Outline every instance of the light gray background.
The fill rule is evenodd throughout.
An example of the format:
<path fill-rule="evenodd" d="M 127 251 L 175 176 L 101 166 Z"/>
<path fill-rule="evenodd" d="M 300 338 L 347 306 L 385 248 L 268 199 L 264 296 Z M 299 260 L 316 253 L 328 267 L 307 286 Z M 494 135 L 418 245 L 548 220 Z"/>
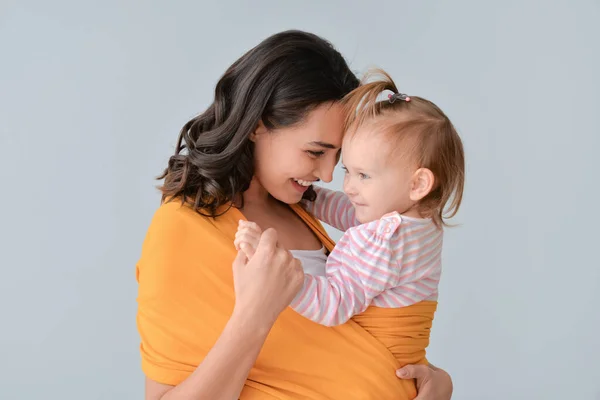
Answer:
<path fill-rule="evenodd" d="M 508 399 L 600 399 L 600 263 L 598 259 L 599 137 L 600 6 L 598 1 L 379 1 L 375 3 L 340 1 L 255 1 L 252 6 L 239 2 L 25 1 L 0 2 L 0 312 L 0 399 L 141 399 L 143 379 L 139 366 L 134 269 L 145 231 L 160 200 L 152 178 L 160 173 L 171 153 L 181 124 L 210 103 L 214 84 L 231 62 L 265 37 L 282 29 L 301 28 L 325 36 L 340 49 L 358 73 L 375 64 L 390 71 L 403 91 L 431 98 L 451 116 L 464 140 L 468 159 L 466 197 L 457 221 L 463 225 L 447 231 L 440 305 L 433 331 L 430 360 L 448 370 L 455 380 L 455 400 Z M 341 174 L 338 170 L 333 187 L 341 188 Z"/>

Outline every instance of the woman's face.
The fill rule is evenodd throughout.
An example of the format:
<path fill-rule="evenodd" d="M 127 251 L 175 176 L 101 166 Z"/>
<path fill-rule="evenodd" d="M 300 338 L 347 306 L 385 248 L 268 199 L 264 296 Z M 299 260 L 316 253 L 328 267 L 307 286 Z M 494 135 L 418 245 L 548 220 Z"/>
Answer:
<path fill-rule="evenodd" d="M 318 107 L 309 113 L 303 122 L 293 127 L 282 128 L 270 132 L 261 124 L 253 135 L 251 139 L 255 144 L 255 181 L 273 197 L 287 204 L 299 203 L 304 193 L 313 182 L 320 180 L 327 182 L 331 181 L 334 168 L 338 161 L 343 135 L 344 113 L 341 105 L 337 103 L 327 103 Z"/>

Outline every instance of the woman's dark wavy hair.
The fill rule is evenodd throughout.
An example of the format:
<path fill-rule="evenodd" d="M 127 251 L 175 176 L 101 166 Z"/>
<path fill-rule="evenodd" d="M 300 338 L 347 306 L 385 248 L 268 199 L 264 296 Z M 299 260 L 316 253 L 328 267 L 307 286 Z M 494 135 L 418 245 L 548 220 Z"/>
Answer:
<path fill-rule="evenodd" d="M 168 162 L 168 166 L 158 179 L 164 179 L 164 184 L 160 188 L 163 202 L 178 198 L 183 202 L 192 205 L 195 211 L 207 216 L 216 217 L 221 207 L 238 200 L 237 196 L 247 190 L 254 173 L 254 147 L 249 135 L 257 128 L 261 120 L 268 129 L 288 127 L 302 122 L 307 113 L 323 103 L 340 100 L 359 85 L 359 81 L 349 68 L 341 54 L 327 41 L 313 34 L 300 31 L 286 31 L 271 36 L 246 53 L 229 68 L 217 83 L 214 100 L 208 109 L 185 124 L 180 133 L 175 152 Z M 315 194 L 312 190 L 305 192 L 305 199 L 314 200 Z"/>

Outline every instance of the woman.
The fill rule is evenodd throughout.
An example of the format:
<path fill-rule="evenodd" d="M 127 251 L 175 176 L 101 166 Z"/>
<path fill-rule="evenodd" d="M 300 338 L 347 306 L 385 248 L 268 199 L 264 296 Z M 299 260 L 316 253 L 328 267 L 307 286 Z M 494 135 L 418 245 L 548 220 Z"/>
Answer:
<path fill-rule="evenodd" d="M 310 271 L 310 261 L 293 258 L 287 249 L 307 252 L 334 247 L 319 223 L 297 203 L 315 196 L 308 183 L 320 180 L 331 182 L 342 140 L 344 115 L 338 101 L 359 84 L 343 58 L 329 43 L 312 34 L 292 30 L 269 37 L 234 63 L 217 84 L 214 103 L 202 114 L 188 122 L 182 130 L 177 148 L 164 174 L 163 201 L 147 233 L 137 271 L 139 286 L 137 323 L 141 338 L 142 367 L 146 375 L 146 399 L 252 399 L 351 398 L 396 399 L 416 395 L 413 377 L 422 400 L 449 399 L 453 388 L 448 374 L 430 365 L 407 366 L 394 374 L 400 366 L 388 350 L 353 321 L 331 329 L 313 323 L 286 308 L 303 283 L 303 267 Z M 239 219 L 252 220 L 265 230 L 255 257 L 248 261 L 234 250 L 233 240 Z"/>

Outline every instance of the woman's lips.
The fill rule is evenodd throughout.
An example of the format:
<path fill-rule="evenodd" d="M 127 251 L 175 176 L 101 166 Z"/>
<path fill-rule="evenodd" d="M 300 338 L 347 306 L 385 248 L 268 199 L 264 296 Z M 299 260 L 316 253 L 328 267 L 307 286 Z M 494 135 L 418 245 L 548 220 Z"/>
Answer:
<path fill-rule="evenodd" d="M 295 189 L 302 193 L 306 192 L 306 190 L 311 186 L 305 186 L 301 185 L 298 183 L 293 179 L 291 180 L 292 184 Z"/>

